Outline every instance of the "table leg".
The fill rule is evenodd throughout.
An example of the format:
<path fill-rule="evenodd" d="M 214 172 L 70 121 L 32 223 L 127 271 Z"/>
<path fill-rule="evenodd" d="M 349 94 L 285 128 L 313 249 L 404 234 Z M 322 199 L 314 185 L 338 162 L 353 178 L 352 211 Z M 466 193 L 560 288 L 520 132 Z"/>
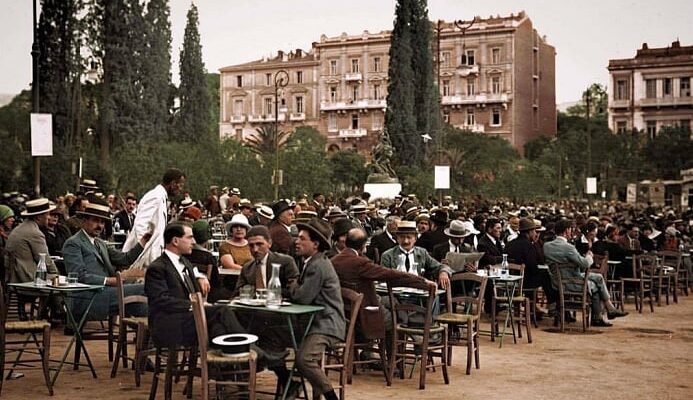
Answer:
<path fill-rule="evenodd" d="M 291 337 L 292 344 L 294 351 L 295 357 L 297 357 L 299 349 L 299 344 L 296 339 L 296 336 L 294 330 L 292 318 L 290 315 L 287 315 L 287 322 L 289 329 Z M 289 376 L 284 388 L 281 399 L 283 400 L 286 399 L 291 381 L 292 381 L 296 367 L 296 363 L 294 360 L 294 364 L 289 371 Z M 301 344 L 309 331 L 313 321 L 315 314 L 310 314 L 306 327 L 301 337 Z M 305 385 L 303 385 L 304 393 L 305 391 Z"/>
<path fill-rule="evenodd" d="M 505 321 L 502 334 L 501 333 L 499 348 L 502 348 L 504 338 L 510 317 L 513 310 L 512 307 L 513 300 L 514 294 L 516 287 L 516 283 L 514 282 L 509 282 L 512 286 L 510 290 L 510 295 L 508 299 L 508 311 L 506 315 Z M 509 283 L 507 281 L 506 284 L 506 288 Z"/>

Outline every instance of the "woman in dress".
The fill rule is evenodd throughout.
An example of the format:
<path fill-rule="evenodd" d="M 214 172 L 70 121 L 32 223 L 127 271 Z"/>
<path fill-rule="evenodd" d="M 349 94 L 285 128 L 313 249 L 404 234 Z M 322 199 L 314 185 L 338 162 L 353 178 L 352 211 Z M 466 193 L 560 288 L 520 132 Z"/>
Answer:
<path fill-rule="evenodd" d="M 245 263 L 253 259 L 250 252 L 246 235 L 247 231 L 250 227 L 247 218 L 242 214 L 235 214 L 229 223 L 230 237 L 220 245 L 219 249 L 220 265 L 226 269 L 235 269 L 240 270 Z"/>

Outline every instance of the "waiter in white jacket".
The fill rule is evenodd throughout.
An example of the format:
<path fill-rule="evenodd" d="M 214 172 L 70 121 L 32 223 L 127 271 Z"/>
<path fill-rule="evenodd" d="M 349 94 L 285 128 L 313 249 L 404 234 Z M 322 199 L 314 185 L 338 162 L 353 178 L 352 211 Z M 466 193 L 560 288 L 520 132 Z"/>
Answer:
<path fill-rule="evenodd" d="M 185 183 L 185 174 L 177 168 L 170 168 L 164 174 L 161 183 L 145 194 L 140 201 L 132 228 L 123 247 L 123 251 L 126 252 L 133 248 L 147 232 L 151 232 L 152 236 L 145 246 L 141 254 L 133 264 L 131 268 L 144 269 L 162 254 L 164 243 L 163 233 L 168 221 L 168 197 L 179 194 Z"/>

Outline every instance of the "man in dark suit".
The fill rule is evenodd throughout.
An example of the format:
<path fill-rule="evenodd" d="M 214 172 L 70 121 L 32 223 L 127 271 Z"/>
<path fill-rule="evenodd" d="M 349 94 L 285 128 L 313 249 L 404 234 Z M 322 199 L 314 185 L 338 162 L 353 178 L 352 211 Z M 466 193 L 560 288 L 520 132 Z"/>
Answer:
<path fill-rule="evenodd" d="M 269 230 L 272 241 L 272 251 L 289 255 L 293 255 L 293 239 L 290 232 L 294 216 L 293 208 L 284 200 L 280 200 L 272 205 L 272 209 L 274 217 L 273 221 L 269 224 Z"/>
<path fill-rule="evenodd" d="M 88 319 L 93 320 L 101 320 L 118 313 L 118 303 L 116 275 L 117 270 L 128 267 L 134 262 L 143 250 L 144 246 L 151 237 L 151 233 L 143 235 L 138 244 L 126 253 L 114 249 L 108 246 L 100 237 L 106 223 L 111 217 L 109 205 L 102 201 L 98 201 L 88 204 L 83 212 L 79 212 L 82 220 L 82 229 L 66 241 L 62 249 L 65 264 L 67 271 L 77 273 L 79 282 L 87 284 L 106 285 L 105 290 L 95 295 Z M 90 297 L 73 297 L 73 306 L 75 315 L 82 315 L 89 303 Z M 124 295 L 144 295 L 144 288 L 142 284 L 128 284 L 124 286 Z M 141 304 L 133 304 L 133 307 L 126 309 L 130 315 L 145 316 L 148 310 Z M 138 270 L 129 270 L 121 272 L 125 278 L 137 278 L 144 276 L 144 271 Z"/>
<path fill-rule="evenodd" d="M 447 242 L 449 238 L 445 235 L 444 230 L 448 221 L 448 215 L 447 211 L 438 209 L 440 210 L 433 211 L 430 217 L 431 229 L 420 236 L 416 242 L 416 246 L 424 248 L 430 253 L 432 253 L 434 247 L 439 244 Z"/>
<path fill-rule="evenodd" d="M 366 253 L 366 256 L 377 263 L 379 263 L 381 257 L 384 252 L 397 245 L 397 242 L 393 232 L 397 229 L 397 225 L 401 217 L 392 215 L 386 218 L 386 226 L 382 233 L 374 235 L 371 239 L 370 244 Z"/>
<path fill-rule="evenodd" d="M 165 248 L 163 254 L 149 265 L 146 271 L 145 284 L 145 292 L 148 298 L 149 312 L 149 324 L 152 338 L 157 345 L 164 347 L 195 344 L 197 339 L 195 324 L 189 295 L 194 292 L 201 292 L 204 296 L 210 291 L 210 285 L 205 275 L 200 273 L 183 255 L 190 254 L 195 243 L 191 226 L 185 223 L 175 222 L 166 226 L 164 233 Z M 243 328 L 238 322 L 234 313 L 228 307 L 222 306 L 205 307 L 209 337 L 214 337 L 222 334 L 244 332 Z"/>
<path fill-rule="evenodd" d="M 125 208 L 117 213 L 114 218 L 118 223 L 121 230 L 127 233 L 129 233 L 132 228 L 135 217 L 134 211 L 136 210 L 137 206 L 137 199 L 133 196 L 127 196 L 125 200 Z"/>
<path fill-rule="evenodd" d="M 320 366 L 320 361 L 327 346 L 332 346 L 345 338 L 346 323 L 339 279 L 330 261 L 325 257 L 324 252 L 330 247 L 331 228 L 329 222 L 314 218 L 306 223 L 297 224 L 299 231 L 298 238 L 295 245 L 297 255 L 304 258 L 304 266 L 298 281 L 290 284 L 290 292 L 292 301 L 301 304 L 309 304 L 323 306 L 323 310 L 315 314 L 314 321 L 297 354 L 295 362 L 299 371 L 310 383 L 313 388 L 313 398 L 318 398 L 322 395 L 327 400 L 338 400 L 330 381 Z M 289 394 L 293 395 L 295 391 L 291 390 Z"/>
<path fill-rule="evenodd" d="M 479 268 L 482 269 L 490 265 L 498 264 L 502 261 L 503 247 L 501 239 L 502 228 L 501 223 L 498 219 L 490 218 L 486 221 L 485 230 L 485 234 L 480 237 L 477 246 L 477 250 L 484 253 L 484 255 L 479 261 Z"/>

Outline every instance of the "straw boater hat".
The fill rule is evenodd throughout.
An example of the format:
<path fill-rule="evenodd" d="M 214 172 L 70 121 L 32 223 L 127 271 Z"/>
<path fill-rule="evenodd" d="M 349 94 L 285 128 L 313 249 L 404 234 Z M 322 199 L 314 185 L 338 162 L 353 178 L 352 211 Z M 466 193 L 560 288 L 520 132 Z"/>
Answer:
<path fill-rule="evenodd" d="M 234 187 L 234 188 L 231 189 L 230 193 L 231 195 L 235 195 L 240 196 L 241 194 L 240 190 L 239 189 Z"/>
<path fill-rule="evenodd" d="M 361 202 L 350 207 L 350 212 L 353 214 L 362 214 L 367 212 L 367 207 L 365 203 Z"/>
<path fill-rule="evenodd" d="M 77 213 L 83 216 L 90 217 L 94 217 L 99 218 L 105 220 L 111 220 L 110 206 L 96 203 L 89 203 L 86 207 L 84 211 L 78 211 Z"/>
<path fill-rule="evenodd" d="M 527 231 L 540 228 L 542 224 L 537 224 L 534 219 L 526 218 L 521 218 L 519 222 L 519 229 L 518 229 L 520 232 Z"/>
<path fill-rule="evenodd" d="M 40 215 L 52 211 L 56 206 L 51 206 L 49 200 L 45 198 L 40 198 L 33 200 L 27 201 L 25 204 L 26 209 L 22 212 L 21 211 L 21 216 L 31 216 Z"/>
<path fill-rule="evenodd" d="M 183 199 L 180 203 L 179 208 L 182 209 L 186 209 L 193 206 L 194 204 L 193 200 L 191 199 Z"/>
<path fill-rule="evenodd" d="M 332 206 L 334 207 L 330 207 L 324 218 L 328 219 L 346 217 L 346 213 L 343 212 L 340 207 L 336 206 Z"/>
<path fill-rule="evenodd" d="M 397 227 L 395 231 L 393 233 L 397 235 L 400 234 L 416 234 L 417 232 L 416 225 L 415 221 L 410 221 L 402 220 L 397 223 Z"/>
<path fill-rule="evenodd" d="M 251 209 L 252 208 L 252 204 L 249 199 L 245 198 L 244 198 L 240 200 L 239 204 L 239 208 L 247 208 Z"/>
<path fill-rule="evenodd" d="M 214 190 L 219 188 L 218 185 L 212 185 L 211 187 L 210 185 L 210 190 Z"/>
<path fill-rule="evenodd" d="M 331 248 L 331 244 L 329 239 L 332 235 L 332 231 L 331 224 L 326 221 L 316 218 L 314 218 L 306 223 L 297 223 L 296 225 L 299 230 L 307 230 L 311 231 L 317 235 L 320 242 L 326 246 L 327 248 Z"/>
<path fill-rule="evenodd" d="M 302 222 L 308 222 L 310 219 L 318 217 L 318 216 L 317 212 L 308 210 L 302 210 L 302 211 L 298 213 L 294 219 L 295 223 Z"/>
<path fill-rule="evenodd" d="M 271 220 L 274 219 L 274 214 L 272 209 L 268 206 L 264 205 L 260 205 L 260 206 L 256 208 L 258 215 Z"/>
<path fill-rule="evenodd" d="M 430 220 L 430 214 L 425 210 L 423 210 L 416 216 L 415 221 L 418 222 L 422 220 Z"/>
<path fill-rule="evenodd" d="M 83 179 L 81 183 L 80 182 L 80 187 L 81 187 L 87 190 L 91 190 L 91 191 L 99 189 L 97 185 L 95 180 L 89 179 Z"/>
<path fill-rule="evenodd" d="M 447 236 L 457 238 L 463 238 L 468 236 L 472 233 L 466 227 L 463 221 L 457 220 L 452 220 L 449 228 L 444 229 L 444 232 Z"/>

